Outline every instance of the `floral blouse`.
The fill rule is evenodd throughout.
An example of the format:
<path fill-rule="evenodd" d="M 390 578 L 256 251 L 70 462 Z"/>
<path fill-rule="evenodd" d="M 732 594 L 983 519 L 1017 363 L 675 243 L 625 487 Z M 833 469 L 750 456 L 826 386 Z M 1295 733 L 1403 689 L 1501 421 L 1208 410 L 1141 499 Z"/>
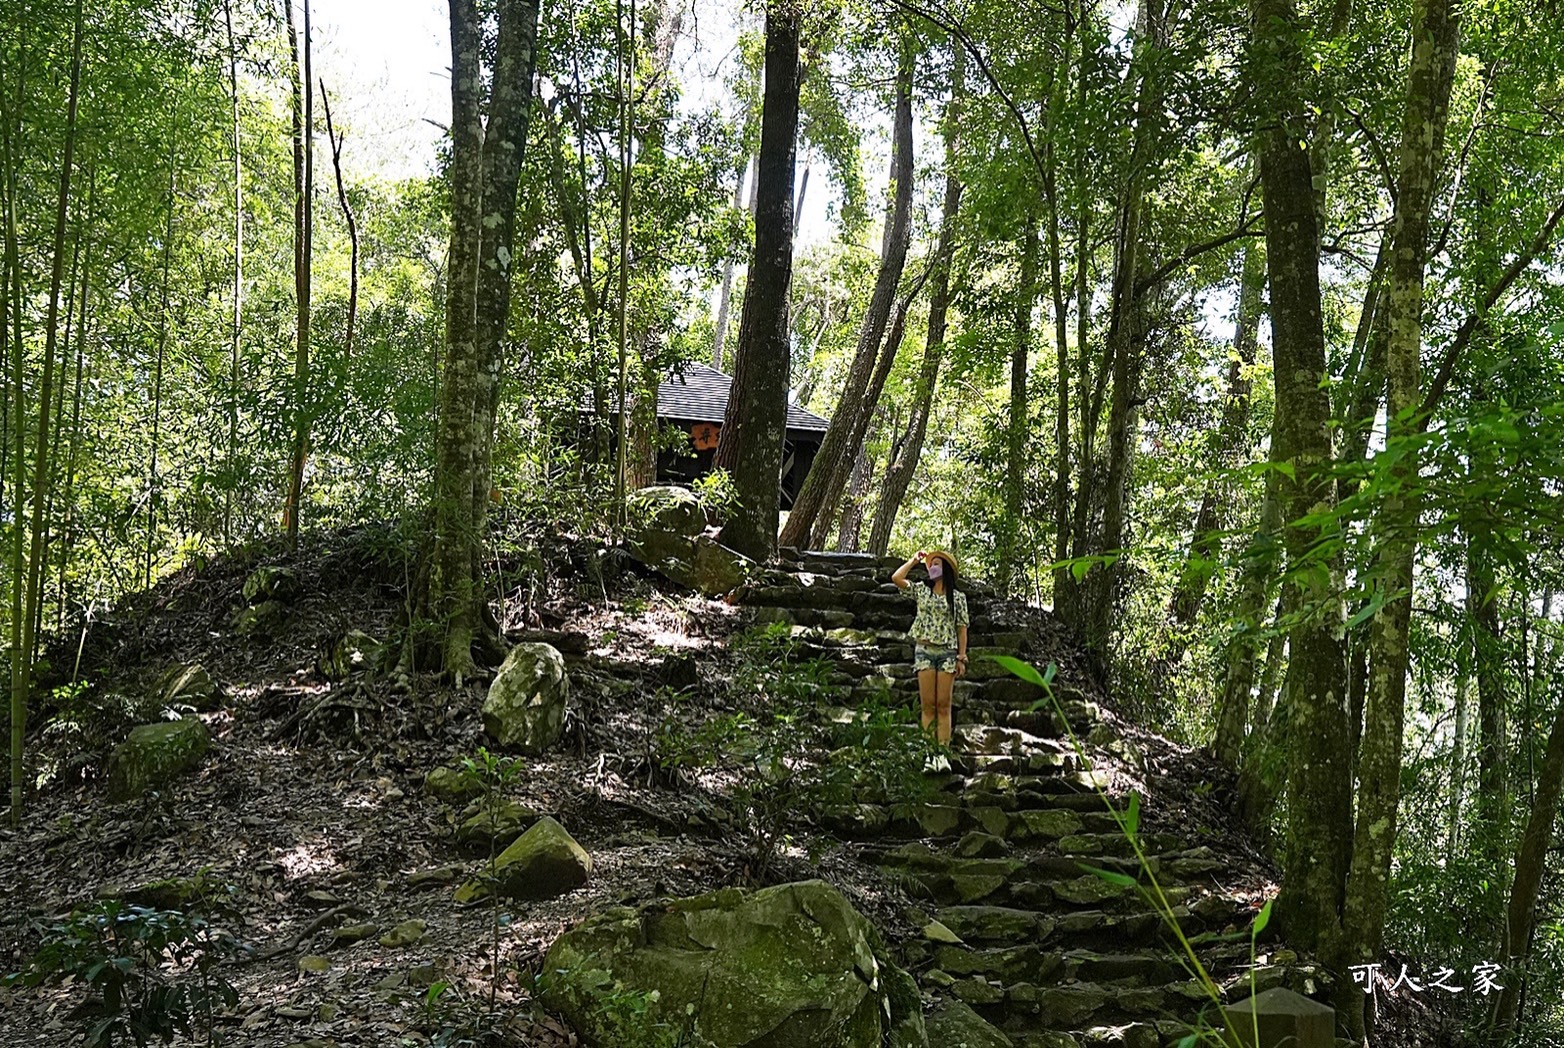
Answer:
<path fill-rule="evenodd" d="M 910 636 L 917 642 L 933 647 L 956 648 L 958 644 L 957 628 L 971 625 L 965 596 L 959 589 L 955 593 L 955 622 L 951 617 L 946 595 L 934 593 L 925 583 L 912 583 L 910 587 L 916 599 L 917 612 L 909 631 Z"/>

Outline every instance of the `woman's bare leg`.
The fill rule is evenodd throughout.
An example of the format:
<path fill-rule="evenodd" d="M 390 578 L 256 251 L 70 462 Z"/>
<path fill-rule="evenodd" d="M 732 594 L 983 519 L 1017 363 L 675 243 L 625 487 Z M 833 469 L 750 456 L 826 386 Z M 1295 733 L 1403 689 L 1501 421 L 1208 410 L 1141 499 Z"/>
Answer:
<path fill-rule="evenodd" d="M 917 672 L 921 704 L 921 725 L 926 732 L 934 734 L 937 714 L 936 703 L 937 688 L 935 679 L 936 670 L 926 669 Z"/>
<path fill-rule="evenodd" d="M 952 708 L 952 698 L 954 673 L 937 672 L 935 705 L 937 721 L 937 741 L 942 745 L 948 745 L 953 733 Z"/>

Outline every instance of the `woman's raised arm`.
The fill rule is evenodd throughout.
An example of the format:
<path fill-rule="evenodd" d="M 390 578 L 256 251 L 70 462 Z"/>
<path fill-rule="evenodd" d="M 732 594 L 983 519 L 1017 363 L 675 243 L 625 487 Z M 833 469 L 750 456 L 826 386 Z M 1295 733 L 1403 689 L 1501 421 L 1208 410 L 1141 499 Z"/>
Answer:
<path fill-rule="evenodd" d="M 906 577 L 911 568 L 925 558 L 925 551 L 919 550 L 916 554 L 901 565 L 893 574 L 891 580 L 899 588 L 905 589 L 908 585 Z"/>

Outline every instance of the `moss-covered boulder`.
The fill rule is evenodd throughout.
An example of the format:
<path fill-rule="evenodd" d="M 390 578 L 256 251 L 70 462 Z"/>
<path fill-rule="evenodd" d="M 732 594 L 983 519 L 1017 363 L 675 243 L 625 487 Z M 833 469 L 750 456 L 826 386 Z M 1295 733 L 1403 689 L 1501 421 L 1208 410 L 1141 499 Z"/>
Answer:
<path fill-rule="evenodd" d="M 981 1017 L 966 1004 L 959 1001 L 948 1000 L 926 1020 L 929 1044 L 941 1048 L 1012 1048 L 1013 1043 L 1008 1036 Z"/>
<path fill-rule="evenodd" d="M 539 820 L 539 814 L 531 808 L 514 801 L 505 801 L 491 805 L 480 802 L 473 805 L 464 813 L 465 819 L 458 827 L 456 835 L 459 844 L 470 852 L 488 855 L 493 845 L 503 849 Z"/>
<path fill-rule="evenodd" d="M 626 548 L 639 560 L 652 567 L 669 558 L 688 563 L 693 553 L 693 539 L 703 531 L 707 523 L 704 509 L 699 498 L 687 489 L 674 486 L 656 486 L 639 489 L 627 497 L 627 523 Z"/>
<path fill-rule="evenodd" d="M 427 773 L 424 785 L 428 792 L 451 803 L 457 803 L 477 796 L 483 792 L 483 785 L 477 773 L 464 767 L 442 766 L 434 769 Z"/>
<path fill-rule="evenodd" d="M 557 649 L 545 643 L 521 643 L 512 648 L 491 684 L 482 708 L 485 732 L 501 746 L 514 747 L 529 755 L 540 755 L 556 743 L 563 731 L 569 688 L 563 657 Z"/>
<path fill-rule="evenodd" d="M 181 720 L 142 725 L 132 729 L 125 741 L 115 748 L 109 760 L 109 796 L 112 801 L 129 800 L 167 784 L 200 762 L 210 745 L 210 736 L 206 725 L 198 718 L 185 718 Z"/>
<path fill-rule="evenodd" d="M 639 909 L 614 908 L 595 915 L 557 939 L 544 959 L 544 1003 L 565 1015 L 590 1044 L 617 1044 L 611 1001 L 631 995 L 646 1002 L 643 1029 L 657 1025 L 686 1034 L 686 1043 L 712 1048 L 880 1048 L 886 1030 L 899 1030 L 895 1044 L 923 1048 L 910 1007 L 916 996 L 905 980 L 892 980 L 877 958 L 875 930 L 835 888 L 821 881 L 806 881 L 749 892 L 731 889 Z"/>
<path fill-rule="evenodd" d="M 627 499 L 628 522 L 626 548 L 637 560 L 674 581 L 711 597 L 728 593 L 759 569 L 752 560 L 726 547 L 706 533 L 707 519 L 701 500 L 687 489 L 669 486 L 642 488 Z"/>
<path fill-rule="evenodd" d="M 292 569 L 276 566 L 263 566 L 252 572 L 243 585 L 243 596 L 247 603 L 254 604 L 270 601 L 289 603 L 297 599 L 302 589 L 298 576 Z"/>
<path fill-rule="evenodd" d="M 158 688 L 162 706 L 187 706 L 201 712 L 207 712 L 217 708 L 222 702 L 223 694 L 202 665 L 198 663 L 172 667 L 160 680 Z"/>
<path fill-rule="evenodd" d="M 463 884 L 457 891 L 457 902 L 470 902 L 493 891 L 511 899 L 534 900 L 553 898 L 586 884 L 590 877 L 592 866 L 591 857 L 555 819 L 544 815 L 496 857 L 491 866 L 486 865 L 481 877 Z"/>
<path fill-rule="evenodd" d="M 691 585 L 707 597 L 715 597 L 728 593 L 742 584 L 757 567 L 754 561 L 721 544 L 709 536 L 701 535 L 695 539 L 693 556 L 690 568 Z"/>

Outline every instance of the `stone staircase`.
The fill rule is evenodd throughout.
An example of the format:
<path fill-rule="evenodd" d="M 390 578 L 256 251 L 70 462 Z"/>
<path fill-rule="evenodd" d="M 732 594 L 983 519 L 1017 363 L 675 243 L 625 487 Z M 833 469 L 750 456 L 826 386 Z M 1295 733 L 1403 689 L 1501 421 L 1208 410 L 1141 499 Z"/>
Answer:
<path fill-rule="evenodd" d="M 901 946 L 902 960 L 936 1002 L 936 1014 L 974 1012 L 1021 1048 L 1175 1045 L 1208 1001 L 1164 919 L 1137 888 L 1116 884 L 1083 869 L 1083 863 L 1131 878 L 1148 890 L 1152 874 L 1210 974 L 1238 1000 L 1249 996 L 1250 945 L 1246 935 L 1262 886 L 1232 890 L 1239 877 L 1219 851 L 1158 818 L 1178 804 L 1176 797 L 1145 805 L 1138 834 L 1148 861 L 1144 870 L 1097 791 L 1100 786 L 1123 811 L 1134 784 L 1147 780 L 1145 755 L 1093 698 L 1088 673 L 1065 670 L 1055 685 L 1064 718 L 1086 752 L 1078 755 L 1052 702 L 1034 708 L 1044 691 L 1013 676 L 987 656 L 1006 653 L 1036 664 L 1070 662 L 1048 646 L 1035 628 L 1038 612 L 1000 601 L 980 582 L 963 580 L 971 614 L 968 677 L 955 683 L 951 772 L 931 777 L 935 797 L 918 805 L 863 802 L 833 815 L 827 826 L 923 901 L 915 919 L 925 934 Z M 790 623 L 800 658 L 824 657 L 854 702 L 888 690 L 917 708 L 917 688 L 906 631 L 915 603 L 888 580 L 899 559 L 783 550 L 775 567 L 736 595 L 756 621 Z M 1254 977 L 1259 991 L 1279 984 L 1315 996 L 1323 991 L 1321 972 L 1284 951 L 1262 945 Z M 961 1038 L 973 1046 L 1005 1043 L 986 1030 Z"/>

